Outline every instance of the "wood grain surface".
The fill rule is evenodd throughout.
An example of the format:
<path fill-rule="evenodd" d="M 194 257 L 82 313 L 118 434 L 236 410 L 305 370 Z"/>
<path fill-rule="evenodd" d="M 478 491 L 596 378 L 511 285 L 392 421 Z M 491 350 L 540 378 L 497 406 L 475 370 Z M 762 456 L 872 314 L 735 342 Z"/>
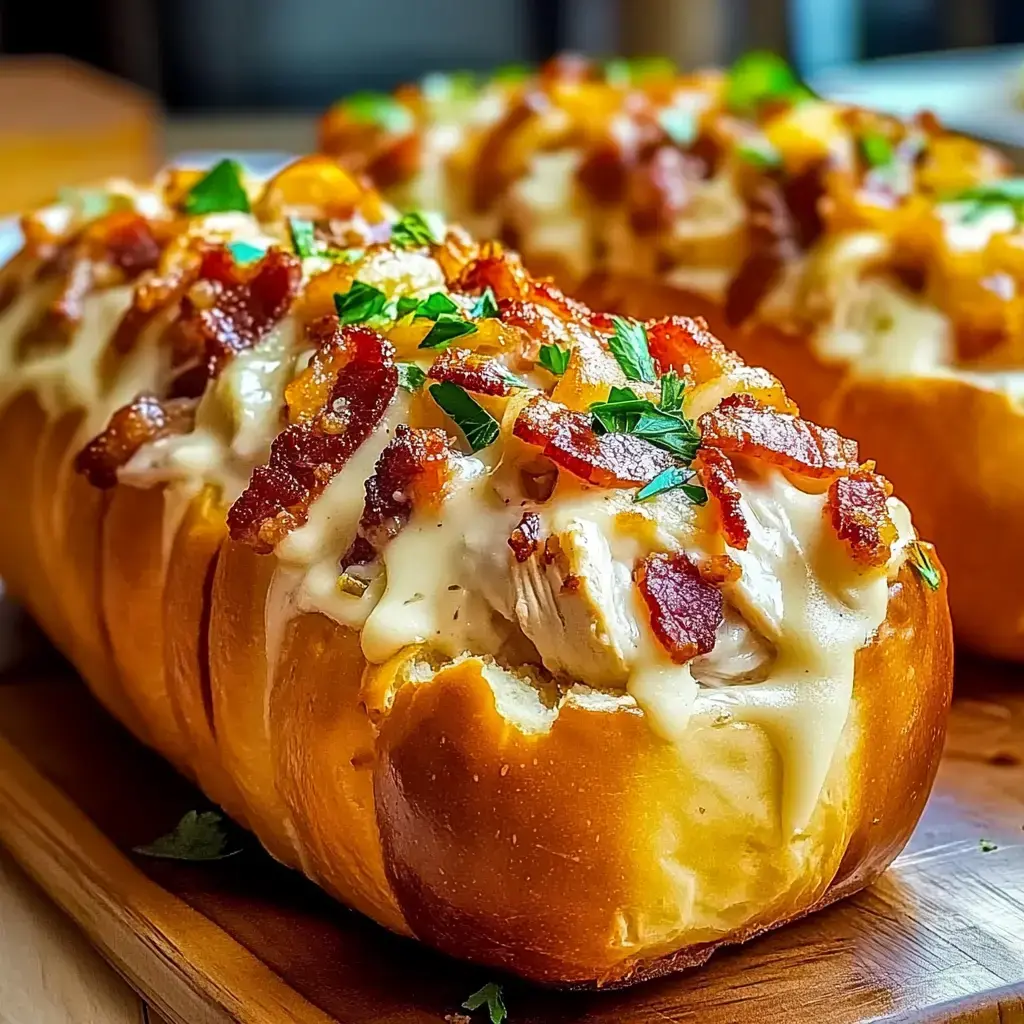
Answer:
<path fill-rule="evenodd" d="M 485 980 L 500 980 L 389 935 L 332 901 L 254 848 L 224 863 L 190 866 L 140 859 L 124 851 L 169 830 L 185 810 L 206 805 L 191 787 L 105 716 L 68 670 L 50 663 L 9 671 L 0 690 L 0 840 L 128 978 L 175 1024 L 222 1024 L 227 1021 L 374 1024 L 445 1020 Z M 718 955 L 703 969 L 621 993 L 555 993 L 505 981 L 510 1024 L 699 1021 L 703 1023 L 892 1020 L 1024 1023 L 1024 671 L 988 664 L 962 663 L 947 749 L 933 797 L 908 848 L 878 885 L 850 900 L 745 946 Z"/>

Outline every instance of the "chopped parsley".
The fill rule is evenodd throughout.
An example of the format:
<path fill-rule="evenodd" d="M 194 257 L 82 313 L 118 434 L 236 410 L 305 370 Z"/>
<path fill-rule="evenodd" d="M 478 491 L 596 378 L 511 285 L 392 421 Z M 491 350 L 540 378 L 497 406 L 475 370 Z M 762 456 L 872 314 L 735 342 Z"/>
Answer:
<path fill-rule="evenodd" d="M 968 204 L 962 218 L 966 222 L 972 222 L 980 219 L 992 210 L 1003 208 L 1011 210 L 1018 221 L 1024 221 L 1024 177 L 1019 177 L 992 181 L 980 184 L 949 197 L 948 201 Z"/>
<path fill-rule="evenodd" d="M 198 812 L 193 810 L 186 813 L 171 832 L 146 845 L 135 847 L 133 853 L 154 858 L 198 862 L 222 860 L 241 852 L 241 846 L 236 843 L 230 833 L 228 824 L 221 814 L 212 811 Z"/>
<path fill-rule="evenodd" d="M 225 159 L 219 162 L 194 185 L 186 195 L 183 204 L 184 212 L 191 216 L 233 211 L 249 213 L 251 209 L 247 194 L 242 183 L 242 168 L 235 160 Z"/>
<path fill-rule="evenodd" d="M 429 393 L 437 405 L 452 419 L 462 432 L 472 452 L 476 452 L 494 443 L 500 434 L 498 422 L 467 393 L 465 389 L 451 382 L 446 381 L 430 385 Z"/>
<path fill-rule="evenodd" d="M 679 413 L 682 408 L 682 399 L 685 388 L 685 384 L 675 370 L 671 370 L 661 377 L 661 395 L 659 405 L 660 410 L 665 413 Z"/>
<path fill-rule="evenodd" d="M 669 107 L 660 111 L 658 115 L 658 123 L 672 141 L 681 148 L 688 149 L 693 145 L 699 135 L 699 121 L 695 111 L 683 109 L 678 107 Z"/>
<path fill-rule="evenodd" d="M 528 65 L 517 63 L 510 63 L 498 67 L 491 75 L 491 81 L 496 83 L 509 85 L 521 82 L 528 78 L 532 74 L 531 69 Z"/>
<path fill-rule="evenodd" d="M 411 248 L 438 243 L 439 239 L 434 228 L 423 213 L 418 211 L 410 211 L 403 215 L 392 227 L 391 240 L 392 244 L 401 248 Z"/>
<path fill-rule="evenodd" d="M 562 376 L 568 367 L 572 350 L 567 348 L 563 349 L 556 344 L 545 344 L 540 347 L 539 354 L 539 361 L 542 366 L 555 376 Z"/>
<path fill-rule="evenodd" d="M 381 290 L 357 280 L 353 282 L 349 290 L 343 294 L 335 293 L 334 298 L 335 306 L 340 323 L 344 326 L 364 322 L 374 317 L 384 314 L 388 305 L 387 297 Z"/>
<path fill-rule="evenodd" d="M 424 318 L 436 321 L 441 316 L 447 314 L 456 314 L 460 312 L 458 305 L 447 295 L 441 292 L 433 292 L 424 301 L 410 297 L 402 297 L 397 300 L 396 310 L 398 318 L 411 314 L 415 317 Z"/>
<path fill-rule="evenodd" d="M 299 257 L 304 259 L 318 255 L 319 244 L 315 236 L 314 225 L 312 221 L 298 218 L 289 218 L 289 230 L 294 250 Z"/>
<path fill-rule="evenodd" d="M 707 502 L 707 493 L 703 486 L 689 482 L 696 476 L 695 471 L 686 466 L 674 466 L 662 471 L 636 493 L 634 497 L 634 502 L 642 502 L 669 491 L 680 488 L 693 504 L 702 505 Z"/>
<path fill-rule="evenodd" d="M 488 285 L 477 299 L 470 311 L 470 315 L 473 319 L 500 318 L 500 313 L 495 294 L 492 288 Z"/>
<path fill-rule="evenodd" d="M 421 368 L 413 363 L 399 362 L 395 364 L 398 374 L 398 385 L 406 391 L 413 392 L 420 390 L 428 378 Z"/>
<path fill-rule="evenodd" d="M 752 136 L 737 145 L 736 152 L 739 157 L 761 170 L 767 170 L 779 167 L 782 163 L 782 157 L 778 150 L 763 136 Z"/>
<path fill-rule="evenodd" d="M 620 87 L 626 87 L 657 78 L 672 78 L 677 72 L 676 64 L 668 58 L 661 56 L 650 56 L 627 59 L 617 58 L 606 62 L 604 66 L 605 79 L 609 84 Z"/>
<path fill-rule="evenodd" d="M 392 134 L 404 134 L 412 131 L 416 123 L 411 110 L 386 93 L 370 91 L 362 91 L 353 94 L 339 102 L 337 106 L 353 120 L 361 123 L 375 125 Z"/>
<path fill-rule="evenodd" d="M 502 987 L 494 982 L 486 984 L 480 989 L 465 1000 L 461 1007 L 472 1012 L 485 1005 L 487 1007 L 491 1024 L 504 1024 L 507 1017 L 507 1012 L 503 999 Z"/>
<path fill-rule="evenodd" d="M 644 325 L 638 321 L 613 315 L 614 335 L 608 340 L 609 347 L 628 380 L 641 382 L 654 383 L 657 379 L 654 363 L 649 351 L 646 329 Z"/>
<path fill-rule="evenodd" d="M 941 582 L 940 574 L 930 559 L 927 552 L 920 542 L 915 540 L 909 546 L 909 559 L 911 564 L 931 591 L 938 590 Z"/>
<path fill-rule="evenodd" d="M 657 408 L 650 400 L 640 398 L 629 388 L 612 387 L 607 401 L 593 404 L 589 408 L 593 418 L 592 425 L 596 433 L 626 433 L 641 437 L 687 463 L 693 459 L 700 444 L 700 435 L 693 421 L 684 416 L 680 409 Z"/>
<path fill-rule="evenodd" d="M 782 57 L 767 51 L 754 51 L 739 58 L 732 66 L 727 74 L 725 95 L 727 107 L 736 114 L 755 118 L 763 104 L 774 102 L 796 104 L 815 97 L 812 91 L 800 82 L 793 70 Z"/>
<path fill-rule="evenodd" d="M 421 349 L 439 349 L 446 348 L 451 342 L 460 337 L 477 332 L 477 327 L 475 323 L 466 320 L 457 314 L 441 313 L 436 317 L 434 325 L 418 346 Z"/>
<path fill-rule="evenodd" d="M 253 263 L 263 258 L 266 252 L 265 248 L 243 241 L 233 241 L 228 244 L 228 248 L 235 262 L 241 265 Z"/>
<path fill-rule="evenodd" d="M 869 133 L 860 138 L 860 149 L 867 164 L 872 168 L 879 168 L 886 167 L 892 164 L 895 158 L 895 151 L 891 142 L 883 135 L 879 133 Z"/>

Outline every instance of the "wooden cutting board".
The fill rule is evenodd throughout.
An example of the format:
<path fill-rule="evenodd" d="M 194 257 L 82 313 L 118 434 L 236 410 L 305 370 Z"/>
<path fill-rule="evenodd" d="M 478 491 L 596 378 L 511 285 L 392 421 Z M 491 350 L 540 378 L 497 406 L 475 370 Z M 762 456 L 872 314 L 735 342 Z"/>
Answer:
<path fill-rule="evenodd" d="M 553 994 L 457 963 L 390 935 L 338 905 L 255 849 L 214 865 L 182 865 L 142 859 L 125 851 L 170 830 L 183 812 L 206 805 L 194 790 L 104 714 L 66 667 L 50 655 L 0 675 L 0 840 L 138 989 L 175 1024 L 328 1024 L 441 1023 L 485 980 L 504 980 L 510 1024 L 698 1021 L 707 1024 L 752 1020 L 767 1024 L 809 1020 L 825 1024 L 865 1020 L 1024 1022 L 1024 671 L 986 664 L 962 664 L 946 754 L 932 800 L 910 845 L 887 875 L 868 892 L 747 945 L 715 956 L 707 968 L 626 991 Z"/>

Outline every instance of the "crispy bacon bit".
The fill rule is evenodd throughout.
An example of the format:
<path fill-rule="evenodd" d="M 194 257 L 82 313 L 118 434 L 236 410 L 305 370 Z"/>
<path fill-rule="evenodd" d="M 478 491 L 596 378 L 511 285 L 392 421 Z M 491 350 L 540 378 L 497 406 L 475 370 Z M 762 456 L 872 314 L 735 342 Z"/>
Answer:
<path fill-rule="evenodd" d="M 674 662 L 682 664 L 699 655 L 709 653 L 715 646 L 717 630 L 723 620 L 723 599 L 717 587 L 703 578 L 696 565 L 684 553 L 666 554 L 660 553 L 649 556 L 636 569 L 636 581 L 649 611 L 652 628 L 658 640 Z"/>
<path fill-rule="evenodd" d="M 693 195 L 694 184 L 703 178 L 706 169 L 703 161 L 682 152 L 674 146 L 666 145 L 658 148 L 645 157 L 631 172 L 628 182 L 626 199 L 631 224 L 638 235 L 651 234 L 671 225 L 689 203 Z"/>
<path fill-rule="evenodd" d="M 442 352 L 435 360 L 427 375 L 433 380 L 452 382 L 469 391 L 484 395 L 497 396 L 508 396 L 517 389 L 512 382 L 513 375 L 506 368 L 502 362 L 496 358 L 476 354 L 467 349 L 449 349 Z"/>
<path fill-rule="evenodd" d="M 827 496 L 826 509 L 837 535 L 849 548 L 855 561 L 866 566 L 877 567 L 887 563 L 891 554 L 891 547 L 898 535 L 896 527 L 888 513 L 886 500 L 892 490 L 884 478 L 866 469 L 861 469 L 847 476 L 841 476 L 830 485 Z"/>
<path fill-rule="evenodd" d="M 513 432 L 515 436 L 542 449 L 544 454 L 557 465 L 596 486 L 610 488 L 642 486 L 675 463 L 672 456 L 639 437 L 628 434 L 610 433 L 599 436 L 592 430 L 590 415 L 573 411 L 542 396 L 538 396 L 525 405 L 515 422 Z"/>
<path fill-rule="evenodd" d="M 348 358 L 339 372 L 323 409 L 313 418 L 289 425 L 274 441 L 268 463 L 255 469 L 248 487 L 229 510 L 228 523 L 232 538 L 248 543 L 261 553 L 269 552 L 284 537 L 307 520 L 310 505 L 380 423 L 397 390 L 398 377 L 392 345 L 376 332 L 364 327 L 349 326 L 343 329 Z"/>
<path fill-rule="evenodd" d="M 117 471 L 125 466 L 143 445 L 165 437 L 190 432 L 194 423 L 196 401 L 191 399 L 175 399 L 163 401 L 153 394 L 142 394 L 130 403 L 114 412 L 106 429 L 86 445 L 76 457 L 74 466 L 77 472 L 81 473 L 96 487 L 107 489 L 117 485 Z"/>
<path fill-rule="evenodd" d="M 736 549 L 745 550 L 749 540 L 749 529 L 742 511 L 739 488 L 737 486 L 735 470 L 729 458 L 720 451 L 710 447 L 701 447 L 695 461 L 698 473 L 716 508 L 722 532 L 728 545 Z"/>
<path fill-rule="evenodd" d="M 829 479 L 856 469 L 858 464 L 858 450 L 856 442 L 843 437 L 834 430 L 764 406 L 750 395 L 738 394 L 725 399 L 715 410 L 700 417 L 698 424 L 705 446 L 727 453 L 759 459 L 798 475 L 822 479 Z"/>
<path fill-rule="evenodd" d="M 209 249 L 203 256 L 197 281 L 183 299 L 180 330 L 183 343 L 180 362 L 196 357 L 206 363 L 211 378 L 215 378 L 234 355 L 253 347 L 284 316 L 300 288 L 302 277 L 301 261 L 295 256 L 273 247 L 252 267 L 240 267 L 226 247 Z"/>
<path fill-rule="evenodd" d="M 526 561 L 539 550 L 540 546 L 539 532 L 540 528 L 540 518 L 537 513 L 529 512 L 524 514 L 519 523 L 512 532 L 507 541 L 515 556 L 517 562 L 522 563 Z"/>
<path fill-rule="evenodd" d="M 342 327 L 336 315 L 327 315 L 312 322 L 306 329 L 307 341 L 316 348 L 305 369 L 286 386 L 285 400 L 288 423 L 292 424 L 312 422 L 326 407 L 340 371 L 350 357 L 352 350 L 351 334 Z"/>
<path fill-rule="evenodd" d="M 364 507 L 354 542 L 342 560 L 342 566 L 369 562 L 406 524 L 415 508 L 438 504 L 443 499 L 452 471 L 452 461 L 456 454 L 446 433 L 439 429 L 410 428 L 401 424 L 396 430 L 396 436 L 384 449 L 376 464 L 373 475 L 366 481 Z"/>
<path fill-rule="evenodd" d="M 663 372 L 674 368 L 680 375 L 698 384 L 719 376 L 738 364 L 738 358 L 726 349 L 722 342 L 709 332 L 706 321 L 699 317 L 672 316 L 664 319 L 647 323 L 648 347 Z"/>

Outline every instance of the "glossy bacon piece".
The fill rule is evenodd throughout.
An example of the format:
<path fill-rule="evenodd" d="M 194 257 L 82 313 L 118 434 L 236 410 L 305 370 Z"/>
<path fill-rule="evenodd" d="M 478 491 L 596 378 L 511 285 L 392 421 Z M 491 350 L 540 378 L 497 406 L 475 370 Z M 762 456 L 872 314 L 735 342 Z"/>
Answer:
<path fill-rule="evenodd" d="M 522 563 L 528 560 L 540 547 L 540 518 L 537 513 L 529 512 L 524 514 L 520 521 L 509 536 L 507 543 L 512 550 L 517 562 Z"/>
<path fill-rule="evenodd" d="M 764 406 L 750 395 L 740 394 L 725 399 L 715 410 L 700 417 L 698 424 L 705 446 L 733 455 L 747 456 L 764 461 L 798 475 L 821 479 L 829 479 L 855 470 L 858 466 L 858 450 L 856 442 L 843 437 L 834 430 Z"/>
<path fill-rule="evenodd" d="M 386 446 L 376 464 L 373 475 L 365 482 L 365 501 L 355 540 L 341 562 L 342 566 L 371 561 L 406 524 L 415 508 L 436 506 L 443 500 L 452 471 L 452 461 L 456 456 L 448 435 L 441 429 L 412 428 L 400 424 L 393 440 Z"/>
<path fill-rule="evenodd" d="M 115 411 L 106 429 L 86 445 L 75 459 L 75 470 L 84 475 L 94 486 L 106 489 L 117 485 L 117 471 L 124 467 L 143 445 L 172 435 L 188 433 L 193 427 L 197 402 L 192 399 L 175 399 L 163 401 L 153 394 L 142 394 L 129 404 Z"/>
<path fill-rule="evenodd" d="M 524 406 L 513 426 L 514 435 L 527 443 L 537 446 L 554 463 L 593 485 L 606 488 L 618 488 L 642 486 L 675 463 L 672 456 L 643 439 L 630 434 L 610 433 L 599 435 L 593 432 L 590 415 L 571 410 L 542 396 L 537 396 Z"/>
<path fill-rule="evenodd" d="M 636 581 L 649 613 L 653 632 L 674 663 L 683 664 L 699 655 L 709 653 L 715 646 L 717 630 L 723 620 L 723 598 L 717 587 L 703 578 L 696 565 L 683 553 L 649 555 L 636 569 Z"/>
<path fill-rule="evenodd" d="M 290 424 L 298 424 L 310 422 L 325 409 L 340 372 L 353 350 L 352 335 L 342 327 L 336 315 L 326 315 L 311 323 L 306 331 L 307 342 L 316 348 L 304 370 L 285 388 L 285 399 L 287 419 Z"/>
<path fill-rule="evenodd" d="M 249 485 L 228 511 L 228 524 L 232 538 L 252 545 L 258 552 L 267 553 L 291 531 L 307 521 L 310 505 L 380 423 L 399 386 L 393 347 L 384 337 L 366 327 L 344 327 L 347 357 L 334 382 L 325 405 L 316 416 L 288 425 L 273 443 L 268 463 L 254 469 Z"/>
<path fill-rule="evenodd" d="M 699 317 L 672 316 L 646 324 L 649 350 L 663 372 L 674 368 L 680 376 L 699 384 L 721 375 L 739 363 L 738 358 L 726 348 L 720 340 L 710 333 L 706 321 Z"/>
<path fill-rule="evenodd" d="M 453 383 L 469 391 L 488 396 L 507 396 L 519 389 L 511 382 L 512 375 L 499 359 L 477 354 L 467 349 L 447 349 L 437 356 L 427 375 L 433 380 Z"/>
<path fill-rule="evenodd" d="M 284 316 L 300 289 L 302 278 L 301 261 L 292 254 L 273 247 L 254 265 L 243 267 L 238 265 L 226 247 L 216 247 L 203 254 L 197 281 L 183 298 L 180 326 L 182 344 L 179 361 L 186 362 L 195 357 L 205 362 L 210 378 L 216 378 L 227 363 L 237 354 L 253 347 Z"/>
<path fill-rule="evenodd" d="M 749 540 L 749 528 L 743 514 L 735 470 L 729 458 L 716 448 L 701 447 L 694 463 L 700 478 L 712 501 L 717 512 L 722 532 L 728 545 L 739 550 L 745 550 Z"/>
<path fill-rule="evenodd" d="M 888 512 L 886 500 L 892 490 L 884 478 L 866 469 L 861 469 L 847 476 L 838 477 L 830 486 L 827 495 L 826 512 L 837 535 L 848 547 L 855 561 L 869 567 L 886 565 L 890 557 L 892 544 L 899 534 Z"/>

